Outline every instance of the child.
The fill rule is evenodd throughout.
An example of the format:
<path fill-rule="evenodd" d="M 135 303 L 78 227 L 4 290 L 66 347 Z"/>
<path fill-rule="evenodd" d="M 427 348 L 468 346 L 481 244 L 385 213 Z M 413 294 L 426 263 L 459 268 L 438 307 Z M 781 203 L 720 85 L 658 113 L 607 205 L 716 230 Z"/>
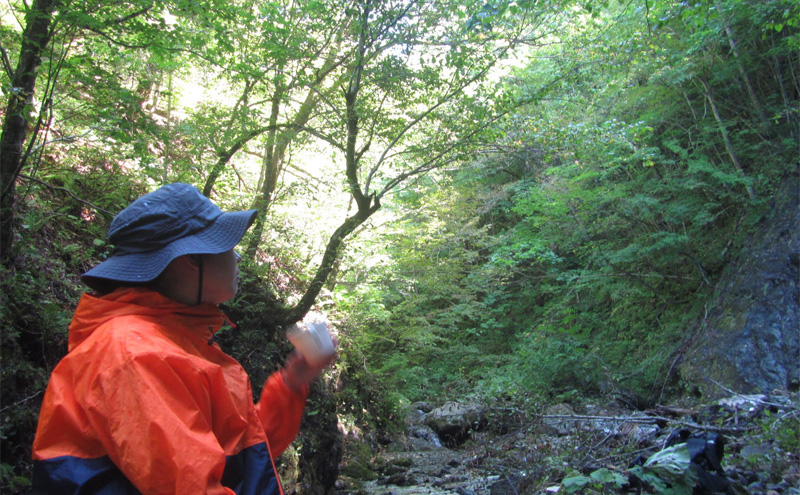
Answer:
<path fill-rule="evenodd" d="M 256 210 L 224 213 L 190 184 L 169 184 L 136 200 L 113 219 L 108 235 L 115 249 L 109 258 L 83 275 L 82 279 L 98 295 L 83 294 L 69 329 L 69 351 L 53 372 L 45 394 L 33 448 L 34 467 L 33 494 L 282 494 L 273 461 L 296 437 L 310 384 L 333 359 L 313 366 L 297 353 L 291 353 L 285 367 L 267 379 L 258 404 L 253 403 L 249 379 L 241 365 L 219 348 L 212 337 L 225 320 L 217 305 L 232 298 L 238 289 L 238 255 L 233 249 L 254 220 Z"/>

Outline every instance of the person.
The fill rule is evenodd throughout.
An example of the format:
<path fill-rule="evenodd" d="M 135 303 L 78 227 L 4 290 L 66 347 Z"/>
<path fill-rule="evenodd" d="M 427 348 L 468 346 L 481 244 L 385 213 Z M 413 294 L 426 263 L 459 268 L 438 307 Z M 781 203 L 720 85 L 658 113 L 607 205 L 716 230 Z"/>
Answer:
<path fill-rule="evenodd" d="M 189 184 L 168 184 L 134 201 L 112 220 L 107 240 L 115 247 L 110 257 L 84 274 L 81 279 L 96 293 L 82 295 L 69 328 L 68 353 L 54 369 L 46 390 L 33 446 L 33 494 L 233 494 L 246 495 L 283 493 L 273 460 L 288 447 L 298 433 L 309 385 L 334 359 L 312 365 L 294 350 L 283 367 L 266 380 L 258 402 L 254 404 L 249 377 L 238 362 L 223 352 L 212 337 L 226 319 L 217 305 L 233 298 L 238 288 L 238 254 L 233 250 L 255 218 L 256 210 L 224 212 Z"/>

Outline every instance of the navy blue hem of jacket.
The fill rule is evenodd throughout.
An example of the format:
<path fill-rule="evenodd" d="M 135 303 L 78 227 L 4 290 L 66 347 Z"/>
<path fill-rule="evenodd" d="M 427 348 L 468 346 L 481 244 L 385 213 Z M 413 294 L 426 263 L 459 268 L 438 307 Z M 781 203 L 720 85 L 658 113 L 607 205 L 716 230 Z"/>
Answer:
<path fill-rule="evenodd" d="M 108 456 L 88 459 L 69 456 L 63 456 L 45 460 L 35 460 L 33 464 L 32 495 L 142 495 L 111 460 Z M 245 449 L 237 454 L 227 457 L 222 479 L 222 485 L 231 489 L 238 495 L 280 495 L 279 482 L 273 467 L 266 444 L 260 443 Z"/>

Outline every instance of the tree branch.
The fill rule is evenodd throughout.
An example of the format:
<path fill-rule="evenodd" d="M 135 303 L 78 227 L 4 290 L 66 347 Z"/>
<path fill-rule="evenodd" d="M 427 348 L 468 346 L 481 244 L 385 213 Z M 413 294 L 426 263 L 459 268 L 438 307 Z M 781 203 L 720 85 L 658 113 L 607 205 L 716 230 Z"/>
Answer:
<path fill-rule="evenodd" d="M 7 53 L 4 47 L 0 46 L 0 55 L 2 59 L 3 68 L 9 80 L 12 80 L 14 72 L 7 55 Z"/>
<path fill-rule="evenodd" d="M 145 7 L 138 11 L 132 13 L 120 18 L 118 18 L 112 21 L 115 24 L 121 24 L 129 20 L 144 14 L 148 12 L 153 6 L 153 4 L 148 5 L 150 6 Z"/>
<path fill-rule="evenodd" d="M 95 210 L 105 214 L 110 218 L 114 217 L 114 213 L 104 209 L 94 204 L 79 197 L 66 188 L 48 184 L 38 179 L 23 174 L 19 174 L 18 177 L 24 180 L 37 183 L 54 191 L 61 191 L 66 193 L 74 199 L 81 203 L 85 204 Z"/>
<path fill-rule="evenodd" d="M 624 423 L 665 424 L 673 424 L 703 431 L 712 431 L 726 433 L 743 433 L 759 429 L 759 427 L 733 428 L 701 425 L 693 422 L 677 421 L 665 417 L 657 416 L 640 417 L 600 416 L 566 415 L 536 415 L 533 417 L 544 419 L 561 419 L 563 422 L 581 420 L 588 421 L 616 421 Z"/>

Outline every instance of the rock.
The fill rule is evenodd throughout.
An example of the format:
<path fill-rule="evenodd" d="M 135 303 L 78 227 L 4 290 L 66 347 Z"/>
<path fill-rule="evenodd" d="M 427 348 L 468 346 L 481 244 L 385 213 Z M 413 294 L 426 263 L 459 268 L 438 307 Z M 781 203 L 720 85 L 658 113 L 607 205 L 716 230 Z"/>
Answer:
<path fill-rule="evenodd" d="M 409 407 L 404 419 L 407 426 L 413 426 L 425 424 L 425 417 L 433 410 L 433 406 L 430 403 L 422 401 L 412 403 Z"/>
<path fill-rule="evenodd" d="M 490 495 L 518 495 L 519 476 L 505 476 L 501 479 L 489 486 Z"/>
<path fill-rule="evenodd" d="M 443 442 L 454 445 L 458 445 L 468 438 L 471 431 L 478 431 L 486 426 L 485 411 L 482 406 L 475 404 L 464 404 L 456 402 L 448 402 L 440 407 L 432 410 L 425 418 L 425 424 L 431 427 Z"/>
<path fill-rule="evenodd" d="M 434 409 L 433 405 L 427 402 L 423 401 L 419 401 L 411 404 L 409 407 L 410 410 L 418 410 L 425 413 L 430 413 Z"/>
<path fill-rule="evenodd" d="M 378 483 L 380 485 L 385 485 L 389 484 L 399 486 L 408 486 L 410 482 L 409 478 L 407 477 L 405 473 L 397 473 L 392 475 L 385 479 L 379 480 Z"/>
<path fill-rule="evenodd" d="M 549 406 L 545 409 L 542 421 L 542 433 L 562 436 L 576 432 L 579 427 L 579 422 L 568 417 L 573 416 L 577 413 L 567 404 L 563 403 Z"/>
<path fill-rule="evenodd" d="M 772 215 L 762 221 L 748 246 L 742 250 L 737 259 L 726 267 L 718 285 L 720 289 L 709 311 L 697 325 L 701 332 L 693 339 L 680 367 L 681 378 L 704 397 L 716 398 L 725 393 L 715 382 L 743 394 L 776 389 L 796 390 L 800 384 L 800 308 L 797 303 L 800 298 L 800 209 L 798 205 L 798 179 L 792 176 L 786 180 L 774 198 Z"/>
<path fill-rule="evenodd" d="M 352 461 L 342 465 L 341 468 L 340 474 L 354 479 L 363 480 L 373 480 L 377 479 L 377 475 L 371 470 L 370 466 L 358 461 Z"/>
<path fill-rule="evenodd" d="M 745 459 L 749 459 L 758 460 L 758 458 L 768 455 L 774 452 L 775 450 L 774 446 L 766 443 L 757 445 L 749 444 L 743 447 L 740 453 L 740 456 Z"/>
<path fill-rule="evenodd" d="M 658 426 L 653 425 L 634 423 L 624 423 L 615 430 L 618 435 L 629 440 L 634 444 L 638 445 L 651 443 L 656 437 L 661 430 Z"/>
<path fill-rule="evenodd" d="M 444 448 L 440 444 L 438 445 L 426 440 L 414 437 L 409 437 L 407 445 L 407 451 L 416 452 L 428 451 L 435 450 Z"/>
<path fill-rule="evenodd" d="M 427 413 L 417 409 L 413 409 L 407 413 L 404 419 L 406 425 L 411 426 L 422 425 L 424 424 Z"/>
<path fill-rule="evenodd" d="M 422 440 L 432 448 L 442 448 L 442 444 L 439 437 L 433 429 L 426 425 L 419 425 L 417 426 L 413 426 L 409 428 L 409 436 L 411 440 L 417 439 Z"/>

